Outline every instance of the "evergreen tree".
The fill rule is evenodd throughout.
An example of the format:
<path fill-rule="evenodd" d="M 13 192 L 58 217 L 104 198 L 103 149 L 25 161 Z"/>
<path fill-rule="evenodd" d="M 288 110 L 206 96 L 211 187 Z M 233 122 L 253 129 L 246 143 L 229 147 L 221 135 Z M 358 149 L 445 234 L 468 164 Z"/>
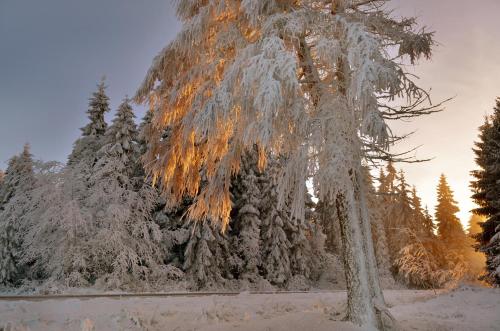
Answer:
<path fill-rule="evenodd" d="M 35 186 L 36 182 L 33 169 L 33 162 L 29 145 L 26 143 L 21 154 L 10 159 L 5 177 L 0 189 L 0 283 L 17 283 L 20 277 L 24 277 L 24 267 L 21 262 L 22 254 L 21 248 L 24 236 L 28 229 L 28 223 L 26 216 L 28 210 L 28 206 L 32 198 L 31 193 Z"/>
<path fill-rule="evenodd" d="M 231 278 L 230 268 L 231 270 L 229 241 L 225 234 L 223 234 L 217 224 L 208 221 L 202 222 L 193 222 L 188 223 L 188 227 L 190 235 L 185 247 L 184 256 L 183 269 L 194 281 L 197 289 L 202 288 L 216 288 L 224 283 L 225 280 Z"/>
<path fill-rule="evenodd" d="M 374 244 L 378 270 L 381 277 L 388 279 L 392 278 L 390 271 L 391 263 L 386 231 L 384 223 L 383 210 L 380 203 L 381 197 L 377 193 L 373 185 L 372 177 L 370 173 L 369 168 L 365 166 L 364 169 L 364 185 L 366 186 L 368 194 L 368 200 L 367 198 L 368 205 L 367 207 L 370 214 L 372 233 Z M 379 179 L 385 180 L 385 177 L 383 171 L 382 170 Z"/>
<path fill-rule="evenodd" d="M 16 237 L 14 231 L 14 227 L 10 224 L 0 224 L 0 283 L 5 284 L 13 284 L 17 281 L 17 277 L 19 273 L 18 266 L 18 256 L 19 246 L 16 241 Z"/>
<path fill-rule="evenodd" d="M 434 232 L 435 228 L 435 225 L 432 217 L 429 211 L 427 206 L 426 206 L 423 213 L 424 217 L 424 233 L 430 238 L 434 237 L 435 236 Z"/>
<path fill-rule="evenodd" d="M 425 237 L 429 238 L 433 236 L 434 225 L 428 211 L 423 209 L 420 197 L 417 194 L 416 188 L 414 185 L 411 192 L 411 203 L 413 210 L 413 221 L 415 234 L 421 238 Z"/>
<path fill-rule="evenodd" d="M 137 179 L 134 172 L 138 159 L 137 131 L 132 108 L 126 98 L 117 111 L 112 124 L 99 139 L 103 145 L 95 155 L 87 153 L 93 160 L 85 158 L 67 167 L 61 175 L 61 179 L 58 185 L 47 188 L 48 199 L 41 199 L 38 203 L 45 211 L 39 215 L 42 225 L 32 241 L 38 245 L 38 251 L 48 255 L 35 258 L 43 263 L 34 263 L 34 272 L 47 276 L 71 286 L 83 286 L 96 285 L 100 287 L 132 289 L 161 281 L 164 275 L 163 256 L 160 247 L 161 233 L 158 227 L 152 220 L 151 213 L 157 201 L 156 191 L 145 185 L 137 185 Z M 33 257 L 40 253 L 32 252 Z"/>
<path fill-rule="evenodd" d="M 292 275 L 292 270 L 290 258 L 290 249 L 292 245 L 285 231 L 289 216 L 284 207 L 280 209 L 278 203 L 277 180 L 278 164 L 274 159 L 273 162 L 268 165 L 266 173 L 267 175 L 263 184 L 262 214 L 262 228 L 261 232 L 262 238 L 262 252 L 263 260 L 262 264 L 265 278 L 274 285 L 283 285 L 289 280 Z"/>
<path fill-rule="evenodd" d="M 237 177 L 232 182 L 233 207 L 234 211 L 232 221 L 233 225 L 232 228 L 235 239 L 235 245 L 238 256 L 243 260 L 242 271 L 242 277 L 249 280 L 255 280 L 258 276 L 261 263 L 261 253 L 260 249 L 261 243 L 260 235 L 261 227 L 261 217 L 259 209 L 259 205 L 263 197 L 259 186 L 258 170 L 256 153 L 247 153 L 242 161 L 242 168 Z"/>
<path fill-rule="evenodd" d="M 438 235 L 443 242 L 452 247 L 458 247 L 463 246 L 465 239 L 465 234 L 459 219 L 455 214 L 459 211 L 457 204 L 453 197 L 453 193 L 450 188 L 447 182 L 444 173 L 440 177 L 437 192 L 437 196 L 438 202 L 436 206 L 435 219 L 436 217 Z"/>
<path fill-rule="evenodd" d="M 482 231 L 476 237 L 479 249 L 486 254 L 487 261 L 486 264 L 487 274 L 485 279 L 496 286 L 500 286 L 500 187 L 499 183 L 500 179 L 500 98 L 497 98 L 493 113 L 480 128 L 479 140 L 475 145 L 474 152 L 476 156 L 476 163 L 480 169 L 472 172 L 472 174 L 475 179 L 471 184 L 474 193 L 472 197 L 479 207 L 472 211 L 478 215 L 485 217 L 486 219 L 481 225 Z"/>
<path fill-rule="evenodd" d="M 390 159 L 387 164 L 386 171 L 380 168 L 379 183 L 378 192 L 386 202 L 395 200 L 396 182 L 398 178 L 398 174 L 396 168 L 394 168 L 394 164 Z"/>
<path fill-rule="evenodd" d="M 144 185 L 138 192 L 133 171 L 138 160 L 137 137 L 137 130 L 134 121 L 134 114 L 127 98 L 118 109 L 112 124 L 106 132 L 106 143 L 98 153 L 98 160 L 94 167 L 89 182 L 89 191 L 84 203 L 92 211 L 93 220 L 89 227 L 89 236 L 83 245 L 83 249 L 88 250 L 86 258 L 87 271 L 90 281 L 98 280 L 111 287 L 134 286 L 135 282 L 147 280 L 151 277 L 158 277 L 161 270 L 162 257 L 158 246 L 161 234 L 157 225 L 152 222 L 150 214 L 156 202 L 156 196 L 153 189 L 148 189 Z"/>
<path fill-rule="evenodd" d="M 476 214 L 472 214 L 468 221 L 467 234 L 472 237 L 482 232 L 482 228 L 481 225 L 486 219 L 483 217 Z"/>
<path fill-rule="evenodd" d="M 390 198 L 389 199 L 388 213 L 386 217 L 386 229 L 388 236 L 389 249 L 393 262 L 397 259 L 400 252 L 408 243 L 415 230 L 414 213 L 411 205 L 409 185 L 407 183 L 402 169 L 397 177 L 399 183 L 397 185 L 392 185 L 393 192 L 389 193 Z"/>
<path fill-rule="evenodd" d="M 15 169 L 17 162 L 19 156 L 16 155 L 9 159 L 8 165 L 4 179 L 0 188 L 0 211 L 2 210 L 4 205 L 11 199 L 15 192 L 16 183 L 15 182 Z"/>
<path fill-rule="evenodd" d="M 341 249 L 340 226 L 338 218 L 335 204 L 331 201 L 327 199 L 318 201 L 316 205 L 316 213 L 318 220 L 325 235 L 326 236 L 325 247 L 327 251 L 335 254 L 340 256 L 342 254 Z"/>
<path fill-rule="evenodd" d="M 99 82 L 97 91 L 93 93 L 90 99 L 89 104 L 89 108 L 87 111 L 88 117 L 90 121 L 86 126 L 81 129 L 83 136 L 101 136 L 105 134 L 107 127 L 104 117 L 105 113 L 109 112 L 110 109 L 109 104 L 109 98 L 105 92 L 106 87 L 105 84 L 105 77 Z"/>
<path fill-rule="evenodd" d="M 92 96 L 89 100 L 89 107 L 87 111 L 89 122 L 85 127 L 81 128 L 82 133 L 82 137 L 75 142 L 73 150 L 68 159 L 68 165 L 74 165 L 83 160 L 93 163 L 89 165 L 92 166 L 95 161 L 95 155 L 104 143 L 100 140 L 105 134 L 107 127 L 104 117 L 105 113 L 110 112 L 109 99 L 105 91 L 104 77 L 97 87 L 97 91 L 93 92 Z"/>
<path fill-rule="evenodd" d="M 4 179 L 0 188 L 0 210 L 8 203 L 13 196 L 20 192 L 26 192 L 30 190 L 34 187 L 35 181 L 33 169 L 33 162 L 29 144 L 26 144 L 23 149 L 22 153 L 11 158 L 8 165 Z"/>
<path fill-rule="evenodd" d="M 310 240 L 312 229 L 308 219 L 293 218 L 291 224 L 290 232 L 291 254 L 291 265 L 293 274 L 302 276 L 309 280 L 311 272 Z"/>

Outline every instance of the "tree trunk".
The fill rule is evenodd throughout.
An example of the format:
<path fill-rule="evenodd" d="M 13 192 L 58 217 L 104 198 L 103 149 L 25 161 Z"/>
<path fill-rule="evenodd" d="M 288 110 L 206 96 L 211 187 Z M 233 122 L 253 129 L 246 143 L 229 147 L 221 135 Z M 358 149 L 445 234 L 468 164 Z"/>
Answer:
<path fill-rule="evenodd" d="M 360 184 L 362 183 L 361 160 L 361 155 L 358 160 L 353 161 L 351 169 L 345 176 L 349 178 L 350 185 L 338 194 L 335 201 L 340 225 L 343 258 L 347 288 L 347 318 L 353 322 L 370 329 L 384 329 L 381 312 L 386 311 L 385 303 L 380 285 L 372 239 L 370 219 L 367 211 L 366 192 Z M 318 106 L 323 95 L 331 93 L 321 82 L 305 38 L 301 38 L 296 46 L 303 71 L 309 83 L 306 87 L 311 94 L 311 99 L 314 105 Z M 344 63 L 340 60 L 336 74 L 339 85 L 339 93 L 346 95 L 345 80 L 346 82 Z M 353 132 L 353 136 L 357 137 L 357 132 Z"/>
<path fill-rule="evenodd" d="M 382 318 L 379 305 L 385 305 L 379 282 L 369 220 L 365 207 L 362 188 L 359 184 L 359 171 L 351 170 L 351 187 L 337 195 L 336 204 L 340 225 L 343 249 L 343 259 L 347 288 L 347 319 L 357 324 L 373 329 L 383 329 Z"/>

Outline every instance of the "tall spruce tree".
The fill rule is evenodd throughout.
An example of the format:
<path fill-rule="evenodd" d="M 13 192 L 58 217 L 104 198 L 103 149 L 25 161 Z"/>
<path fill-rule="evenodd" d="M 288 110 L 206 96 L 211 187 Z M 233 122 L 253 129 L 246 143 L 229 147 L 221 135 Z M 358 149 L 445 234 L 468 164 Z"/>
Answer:
<path fill-rule="evenodd" d="M 89 100 L 88 110 L 87 111 L 89 123 L 81 129 L 83 135 L 75 142 L 73 150 L 68 159 L 68 165 L 73 165 L 85 159 L 89 162 L 90 160 L 94 161 L 95 155 L 100 148 L 102 147 L 103 143 L 100 139 L 104 136 L 107 128 L 107 124 L 104 118 L 105 113 L 110 112 L 109 98 L 106 94 L 106 87 L 104 77 L 97 87 L 97 91 L 93 92 L 92 96 Z"/>
<path fill-rule="evenodd" d="M 471 184 L 474 193 L 472 197 L 479 207 L 472 211 L 476 214 L 487 218 L 481 225 L 482 231 L 476 237 L 479 249 L 486 254 L 487 261 L 486 264 L 487 274 L 485 279 L 496 286 L 500 286 L 500 179 L 500 98 L 497 98 L 495 107 L 492 115 L 485 119 L 485 123 L 480 127 L 479 140 L 475 145 L 474 152 L 476 156 L 476 163 L 480 169 L 471 172 L 475 179 Z"/>
<path fill-rule="evenodd" d="M 107 124 L 104 118 L 105 113 L 110 112 L 109 102 L 109 98 L 105 92 L 106 87 L 105 84 L 105 78 L 103 77 L 101 81 L 98 85 L 97 91 L 93 93 L 90 99 L 89 104 L 89 108 L 87 111 L 88 117 L 90 121 L 86 126 L 81 129 L 83 136 L 101 136 L 105 134 L 107 128 Z"/>
<path fill-rule="evenodd" d="M 440 177 L 437 192 L 437 204 L 435 210 L 435 217 L 437 225 L 437 231 L 438 235 L 443 242 L 451 247 L 463 247 L 465 240 L 465 233 L 458 217 L 455 215 L 459 210 L 457 203 L 454 199 L 452 191 L 447 182 L 445 175 L 443 173 Z"/>
<path fill-rule="evenodd" d="M 159 276 L 161 270 L 160 266 L 163 259 L 160 252 L 159 243 L 161 236 L 158 226 L 151 219 L 151 212 L 156 202 L 156 197 L 152 189 L 148 190 L 144 185 L 138 191 L 134 176 L 134 169 L 138 159 L 137 130 L 134 121 L 134 114 L 127 97 L 119 107 L 112 124 L 107 130 L 105 136 L 105 144 L 98 153 L 98 160 L 92 170 L 92 174 L 89 180 L 89 190 L 84 203 L 92 211 L 93 220 L 89 227 L 89 236 L 83 244 L 83 248 L 88 255 L 84 256 L 90 281 L 97 280 L 110 287 L 134 287 L 138 282 L 149 280 Z"/>

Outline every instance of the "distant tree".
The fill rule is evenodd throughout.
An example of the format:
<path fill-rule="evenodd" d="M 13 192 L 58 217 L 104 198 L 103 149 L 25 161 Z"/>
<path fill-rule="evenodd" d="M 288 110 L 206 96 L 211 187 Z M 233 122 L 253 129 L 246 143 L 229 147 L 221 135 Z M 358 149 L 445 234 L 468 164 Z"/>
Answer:
<path fill-rule="evenodd" d="M 389 248 L 388 246 L 386 230 L 384 222 L 383 212 L 384 204 L 380 204 L 386 196 L 381 197 L 375 189 L 373 185 L 373 181 L 368 167 L 364 167 L 364 185 L 366 186 L 368 194 L 368 200 L 367 198 L 368 205 L 367 207 L 370 213 L 372 232 L 378 269 L 380 275 L 386 279 L 388 278 L 392 278 L 390 271 L 391 266 Z M 385 181 L 383 170 L 381 170 L 379 180 Z"/>
<path fill-rule="evenodd" d="M 476 214 L 472 214 L 468 221 L 467 234 L 472 237 L 476 236 L 476 235 L 481 233 L 482 231 L 481 223 L 482 223 L 486 220 L 485 217 L 480 216 Z"/>
<path fill-rule="evenodd" d="M 5 172 L 4 171 L 0 169 L 0 188 L 1 186 L 5 176 Z"/>
<path fill-rule="evenodd" d="M 434 223 L 433 219 L 429 211 L 427 206 L 426 206 L 423 213 L 424 217 L 424 230 L 428 237 L 434 237 L 435 233 L 434 232 L 436 227 Z"/>
<path fill-rule="evenodd" d="M 106 87 L 105 84 L 105 78 L 103 77 L 101 81 L 98 85 L 98 90 L 94 92 L 89 102 L 89 108 L 87 111 L 88 117 L 90 121 L 86 126 L 81 129 L 83 136 L 101 136 L 105 134 L 107 127 L 104 117 L 105 113 L 109 112 L 110 109 L 109 104 L 109 98 L 105 92 Z"/>
<path fill-rule="evenodd" d="M 495 107 L 492 115 L 486 118 L 485 122 L 479 129 L 479 140 L 475 145 L 474 152 L 476 156 L 476 163 L 480 169 L 471 172 L 475 179 L 470 183 L 474 193 L 472 197 L 479 207 L 473 210 L 474 214 L 487 218 L 481 225 L 482 231 L 475 236 L 478 243 L 478 248 L 486 254 L 487 274 L 485 279 L 496 286 L 500 286 L 500 179 L 500 98 L 497 98 Z"/>
<path fill-rule="evenodd" d="M 389 250 L 393 261 L 397 259 L 400 251 L 407 245 L 410 240 L 410 235 L 415 229 L 414 211 L 411 204 L 410 195 L 410 190 L 405 178 L 404 172 L 401 170 L 397 177 L 398 183 L 391 184 L 393 190 L 389 192 L 389 200 L 388 205 L 385 205 L 387 209 L 385 218 L 386 224 L 386 230 L 388 237 Z"/>
<path fill-rule="evenodd" d="M 398 177 L 397 171 L 395 167 L 394 168 L 394 163 L 390 160 L 387 164 L 385 173 L 382 168 L 380 172 L 379 183 L 379 191 L 385 195 L 389 194 L 390 195 L 385 197 L 395 199 L 395 197 L 392 193 L 396 192 L 396 184 Z"/>
<path fill-rule="evenodd" d="M 428 210 L 423 210 L 421 200 L 417 193 L 416 187 L 414 185 L 411 192 L 411 203 L 413 210 L 413 229 L 418 237 L 427 237 L 429 238 L 433 236 L 434 225 L 428 211 Z"/>
<path fill-rule="evenodd" d="M 325 199 L 323 200 L 319 200 L 315 207 L 317 219 L 326 237 L 325 244 L 325 249 L 329 252 L 333 253 L 340 256 L 342 253 L 341 251 L 342 247 L 340 233 L 340 224 L 338 219 L 337 212 L 334 202 L 329 199 Z"/>
<path fill-rule="evenodd" d="M 437 230 L 439 238 L 446 244 L 454 248 L 463 246 L 465 242 L 465 233 L 460 222 L 459 218 L 455 215 L 459 210 L 457 203 L 454 199 L 452 191 L 447 182 L 444 173 L 440 177 L 437 192 L 437 204 L 435 210 L 435 217 L 437 225 Z"/>
<path fill-rule="evenodd" d="M 100 140 L 105 134 L 107 127 L 104 117 L 105 113 L 110 112 L 109 99 L 105 92 L 106 86 L 103 78 L 97 87 L 97 91 L 93 92 L 92 96 L 89 100 L 89 107 L 87 111 L 89 123 L 81 129 L 82 133 L 82 137 L 75 142 L 73 150 L 68 159 L 68 164 L 72 165 L 79 162 L 83 159 L 95 161 L 95 153 L 101 148 L 103 144 Z"/>

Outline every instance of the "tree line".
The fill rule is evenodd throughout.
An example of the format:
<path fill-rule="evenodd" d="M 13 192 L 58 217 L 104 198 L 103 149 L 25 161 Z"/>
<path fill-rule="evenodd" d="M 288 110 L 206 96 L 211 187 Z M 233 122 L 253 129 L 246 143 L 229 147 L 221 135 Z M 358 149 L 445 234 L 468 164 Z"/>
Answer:
<path fill-rule="evenodd" d="M 245 153 L 240 172 L 231 179 L 231 196 L 232 210 L 226 231 L 222 233 L 220 223 L 210 221 L 200 222 L 189 219 L 188 211 L 194 199 L 186 197 L 181 203 L 172 205 L 145 174 L 141 158 L 148 150 L 147 131 L 151 129 L 151 112 L 147 113 L 137 128 L 130 100 L 125 98 L 117 110 L 111 125 L 105 123 L 104 116 L 110 109 L 105 84 L 101 82 L 89 101 L 88 115 L 89 123 L 81 129 L 83 135 L 76 141 L 66 164 L 34 161 L 27 144 L 20 155 L 12 157 L 5 172 L 0 175 L 0 281 L 10 287 L 24 285 L 88 287 L 135 290 L 176 285 L 192 289 L 211 288 L 307 288 L 318 285 L 328 269 L 344 269 L 340 261 L 342 250 L 338 210 L 332 201 L 315 199 L 304 186 L 306 205 L 305 219 L 294 218 L 290 210 L 291 196 L 280 206 L 277 185 L 284 160 L 270 156 L 264 172 L 259 169 L 259 150 Z M 422 204 L 415 187 L 409 187 L 403 171 L 398 171 L 390 161 L 375 177 L 366 165 L 362 176 L 368 189 L 368 202 L 378 271 L 385 286 L 394 286 L 396 282 L 419 288 L 436 288 L 461 278 L 468 273 L 471 240 L 464 231 L 456 215 L 458 208 L 444 175 L 439 179 L 437 205 L 434 219 Z M 330 281 L 345 284 L 342 273 L 338 272 Z M 167 143 L 173 131 L 167 129 L 161 138 Z"/>

